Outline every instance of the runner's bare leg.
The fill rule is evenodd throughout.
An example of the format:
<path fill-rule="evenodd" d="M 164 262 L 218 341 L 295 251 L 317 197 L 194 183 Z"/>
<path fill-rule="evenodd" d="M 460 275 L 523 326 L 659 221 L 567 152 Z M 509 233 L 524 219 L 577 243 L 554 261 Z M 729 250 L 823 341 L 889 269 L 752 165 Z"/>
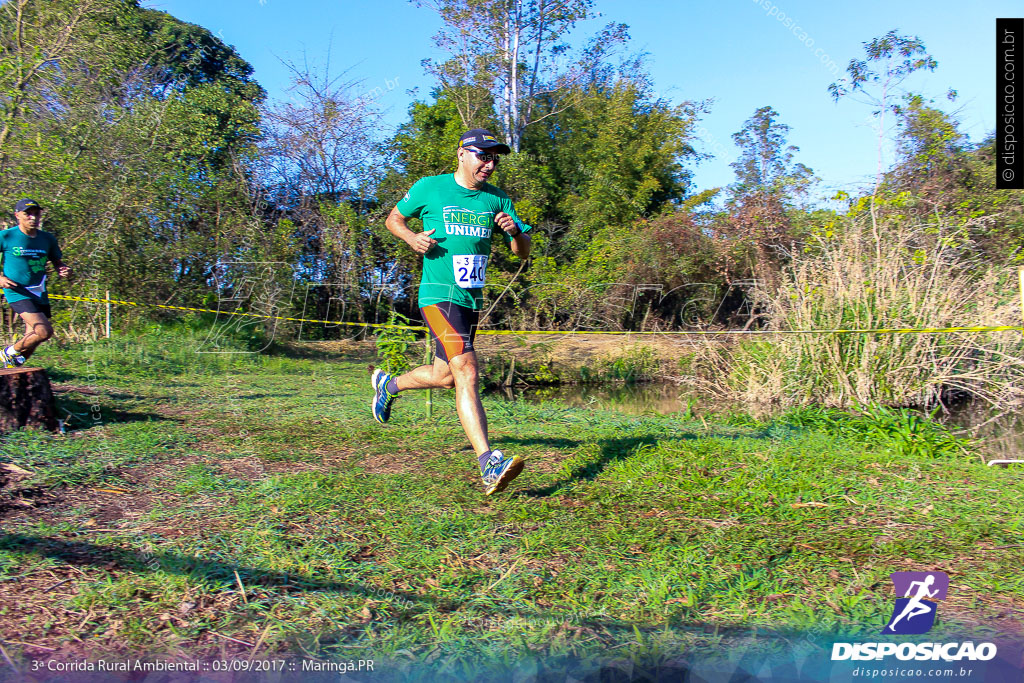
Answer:
<path fill-rule="evenodd" d="M 53 336 L 53 328 L 45 314 L 38 312 L 24 312 L 19 314 L 26 325 L 25 335 L 13 344 L 14 350 L 27 359 L 31 356 L 35 349 Z"/>
<path fill-rule="evenodd" d="M 479 394 L 479 377 L 477 359 L 475 351 L 469 351 L 450 360 L 449 366 L 455 379 L 456 401 L 457 413 L 467 436 L 477 455 L 480 456 L 490 450 L 486 417 Z"/>
<path fill-rule="evenodd" d="M 449 389 L 455 387 L 455 380 L 449 368 L 448 363 L 439 358 L 435 358 L 433 364 L 420 366 L 396 378 L 399 390 L 436 388 Z"/>
<path fill-rule="evenodd" d="M 475 351 L 469 351 L 456 357 L 449 363 L 436 357 L 432 365 L 420 366 L 396 378 L 399 390 L 438 388 L 456 388 L 456 408 L 461 423 L 473 448 L 478 456 L 490 450 L 486 416 L 479 394 L 479 378 L 478 365 Z"/>

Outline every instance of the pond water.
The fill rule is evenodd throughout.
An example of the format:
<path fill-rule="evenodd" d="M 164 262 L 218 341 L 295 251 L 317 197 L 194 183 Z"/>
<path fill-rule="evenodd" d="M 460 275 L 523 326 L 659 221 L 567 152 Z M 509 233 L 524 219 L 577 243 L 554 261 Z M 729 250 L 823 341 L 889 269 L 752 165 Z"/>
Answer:
<path fill-rule="evenodd" d="M 1019 412 L 998 412 L 978 402 L 956 410 L 944 420 L 950 426 L 958 433 L 976 440 L 982 447 L 987 459 L 1024 459 L 1024 416 Z"/>
<path fill-rule="evenodd" d="M 691 411 L 695 414 L 706 414 L 730 407 L 709 401 L 690 388 L 669 383 L 654 382 L 631 384 L 595 384 L 529 388 L 516 387 L 506 390 L 491 390 L 490 394 L 495 396 L 503 394 L 509 400 L 522 400 L 533 402 L 555 401 L 578 407 L 614 411 L 634 415 L 653 413 L 665 415 Z M 997 412 L 979 401 L 959 408 L 940 418 L 958 434 L 974 439 L 982 446 L 986 459 L 1024 459 L 1024 415 L 1018 412 Z M 742 405 L 732 406 L 743 410 Z"/>

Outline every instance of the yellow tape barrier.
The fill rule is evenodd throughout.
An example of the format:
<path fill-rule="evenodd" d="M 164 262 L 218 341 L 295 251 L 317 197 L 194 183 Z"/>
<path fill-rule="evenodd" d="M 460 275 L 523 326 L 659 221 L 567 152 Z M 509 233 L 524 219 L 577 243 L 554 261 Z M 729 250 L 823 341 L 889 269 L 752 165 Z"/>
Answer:
<path fill-rule="evenodd" d="M 362 323 L 356 323 L 339 321 L 308 319 L 278 316 L 211 309 L 144 303 L 121 300 L 48 294 L 49 298 L 61 300 L 95 303 L 107 303 L 140 307 L 149 307 L 172 310 L 213 313 L 221 315 L 231 315 L 265 319 L 301 322 L 320 323 L 360 327 L 373 327 L 416 330 L 421 331 L 428 331 L 428 327 Z"/>
<path fill-rule="evenodd" d="M 1024 266 L 1019 268 L 1019 277 L 1021 298 L 1021 302 L 1022 318 L 1024 318 Z"/>
<path fill-rule="evenodd" d="M 1024 325 L 978 326 L 927 328 L 877 328 L 810 330 L 767 330 L 665 331 L 626 332 L 599 330 L 595 331 L 500 330 L 478 330 L 477 335 L 679 335 L 760 335 L 783 334 L 893 334 L 975 332 L 1024 331 Z M 373 323 L 365 323 L 299 318 L 200 308 L 144 303 L 121 300 L 48 294 L 53 299 L 94 303 L 104 303 L 195 312 L 200 312 L 297 322 L 318 323 L 368 328 L 403 329 L 427 332 L 428 328 L 424 326 L 396 325 Z M 1021 272 L 1022 288 L 1024 288 L 1024 268 Z M 1022 307 L 1024 307 L 1024 289 L 1022 289 Z"/>

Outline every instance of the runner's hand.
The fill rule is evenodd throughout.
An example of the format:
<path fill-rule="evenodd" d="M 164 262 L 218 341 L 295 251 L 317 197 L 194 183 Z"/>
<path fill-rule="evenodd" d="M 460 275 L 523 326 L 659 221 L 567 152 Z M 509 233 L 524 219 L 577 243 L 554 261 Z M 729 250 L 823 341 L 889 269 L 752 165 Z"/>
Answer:
<path fill-rule="evenodd" d="M 0 276 L 0 287 L 9 288 L 14 288 L 18 286 L 16 282 L 4 276 Z"/>
<path fill-rule="evenodd" d="M 58 273 L 60 277 L 67 277 L 71 274 L 72 270 L 70 266 L 65 265 L 58 268 Z"/>
<path fill-rule="evenodd" d="M 521 231 L 516 224 L 515 220 L 508 214 L 504 212 L 499 212 L 494 219 L 497 225 L 504 231 L 513 237 L 519 234 Z"/>
<path fill-rule="evenodd" d="M 438 242 L 429 236 L 435 232 L 435 228 L 415 235 L 408 242 L 410 247 L 418 254 L 427 254 Z"/>

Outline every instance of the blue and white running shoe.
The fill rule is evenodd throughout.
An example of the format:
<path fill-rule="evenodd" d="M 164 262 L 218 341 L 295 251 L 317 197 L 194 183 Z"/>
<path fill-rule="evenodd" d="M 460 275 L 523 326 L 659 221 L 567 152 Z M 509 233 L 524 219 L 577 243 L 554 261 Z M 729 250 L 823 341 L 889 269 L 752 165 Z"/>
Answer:
<path fill-rule="evenodd" d="M 371 383 L 374 390 L 374 397 L 372 405 L 372 411 L 374 419 L 382 424 L 386 423 L 390 417 L 392 404 L 397 396 L 388 392 L 386 386 L 392 376 L 379 368 L 374 370 L 371 379 Z"/>
<path fill-rule="evenodd" d="M 26 363 L 26 359 L 20 354 L 13 350 L 13 347 L 5 347 L 0 344 L 0 364 L 5 368 L 15 368 L 20 367 Z M 11 348 L 14 353 L 8 353 L 6 348 Z"/>
<path fill-rule="evenodd" d="M 522 471 L 524 467 L 524 461 L 520 456 L 507 457 L 499 450 L 493 450 L 483 470 L 483 481 L 487 488 L 484 495 L 490 496 L 505 489 Z"/>

